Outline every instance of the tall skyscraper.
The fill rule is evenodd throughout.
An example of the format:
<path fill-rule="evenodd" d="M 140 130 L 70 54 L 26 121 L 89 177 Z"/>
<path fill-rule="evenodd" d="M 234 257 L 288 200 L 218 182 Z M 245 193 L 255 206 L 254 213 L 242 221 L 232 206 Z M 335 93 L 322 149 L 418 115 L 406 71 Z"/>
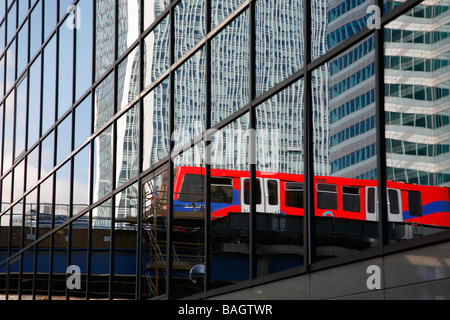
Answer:
<path fill-rule="evenodd" d="M 448 44 L 450 40 L 448 3 L 444 1 L 434 2 L 425 1 L 387 26 L 385 31 L 385 63 L 386 127 L 386 144 L 388 175 L 389 180 L 422 185 L 450 185 L 450 104 L 450 73 Z M 401 2 L 393 1 L 389 3 L 392 9 Z"/>

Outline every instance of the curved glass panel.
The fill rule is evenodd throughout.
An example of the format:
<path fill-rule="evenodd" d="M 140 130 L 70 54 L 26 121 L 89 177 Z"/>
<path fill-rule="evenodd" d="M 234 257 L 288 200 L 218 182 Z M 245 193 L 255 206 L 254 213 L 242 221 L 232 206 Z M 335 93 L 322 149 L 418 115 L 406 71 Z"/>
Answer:
<path fill-rule="evenodd" d="M 378 229 L 377 200 L 374 193 L 377 189 L 376 116 L 375 103 L 375 61 L 374 40 L 373 36 L 361 41 L 312 73 L 312 90 L 315 94 L 312 101 L 313 111 L 314 176 L 315 216 L 315 227 L 316 257 L 318 261 L 335 257 L 344 256 L 375 247 L 378 243 Z"/>
<path fill-rule="evenodd" d="M 303 230 L 303 223 L 304 207 L 303 202 L 304 188 L 304 149 L 303 145 L 304 133 L 304 82 L 303 78 L 256 108 L 256 114 L 257 124 L 255 133 L 256 145 L 256 154 L 257 202 L 256 206 L 257 218 L 257 228 L 258 276 L 276 273 L 303 265 L 304 261 Z M 248 187 L 243 192 L 249 192 Z"/>

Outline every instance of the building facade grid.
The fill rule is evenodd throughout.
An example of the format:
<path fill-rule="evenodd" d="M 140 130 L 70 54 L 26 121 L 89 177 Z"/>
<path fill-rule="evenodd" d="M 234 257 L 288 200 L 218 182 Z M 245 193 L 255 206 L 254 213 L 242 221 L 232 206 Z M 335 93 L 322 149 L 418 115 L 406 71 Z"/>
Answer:
<path fill-rule="evenodd" d="M 0 198 L 0 296 L 9 299 L 105 299 L 202 298 L 350 262 L 365 257 L 379 257 L 387 249 L 402 250 L 422 244 L 414 238 L 425 236 L 427 243 L 450 239 L 445 212 L 450 215 L 449 106 L 448 2 L 434 2 L 290 0 L 164 1 L 114 0 L 1 0 L 0 5 Z M 440 188 L 443 219 L 414 221 L 427 211 L 424 187 Z M 83 278 L 81 289 L 67 287 L 70 266 L 78 266 Z M 380 28 L 370 28 L 370 4 L 381 7 Z M 354 221 L 364 221 L 362 237 Z M 407 189 L 394 185 L 389 182 L 402 182 Z M 386 227 L 395 228 L 393 236 Z"/>

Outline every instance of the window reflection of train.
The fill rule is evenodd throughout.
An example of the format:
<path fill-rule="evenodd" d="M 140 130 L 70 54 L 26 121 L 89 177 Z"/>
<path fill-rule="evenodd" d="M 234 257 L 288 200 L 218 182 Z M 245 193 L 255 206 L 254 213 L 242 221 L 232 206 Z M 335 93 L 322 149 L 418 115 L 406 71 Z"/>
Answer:
<path fill-rule="evenodd" d="M 335 177 L 315 177 L 315 215 L 349 219 L 378 221 L 377 190 L 377 180 L 363 180 Z M 389 222 L 408 222 L 440 226 L 450 226 L 450 188 L 414 185 L 387 181 L 387 203 Z M 302 175 L 257 172 L 256 188 L 257 212 L 261 212 L 286 215 L 303 215 L 303 202 L 304 184 Z M 250 180 L 248 171 L 236 171 L 216 169 L 211 169 L 211 214 L 213 219 L 224 217 L 230 212 L 248 212 L 250 207 Z M 198 167 L 178 167 L 174 183 L 174 211 L 189 211 L 193 212 L 203 210 L 204 206 L 204 199 L 205 169 Z"/>

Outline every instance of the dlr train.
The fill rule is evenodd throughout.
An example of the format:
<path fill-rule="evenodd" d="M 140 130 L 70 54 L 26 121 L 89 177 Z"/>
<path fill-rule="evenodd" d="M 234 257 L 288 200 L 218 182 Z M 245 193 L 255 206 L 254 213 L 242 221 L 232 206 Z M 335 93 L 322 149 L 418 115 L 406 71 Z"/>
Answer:
<path fill-rule="evenodd" d="M 373 221 L 378 221 L 377 190 L 377 180 L 364 180 L 326 176 L 314 176 L 315 196 L 315 215 L 318 216 Z M 407 222 L 437 226 L 450 227 L 450 187 L 425 186 L 387 181 L 387 201 L 388 217 L 390 222 Z M 277 214 L 302 216 L 304 212 L 303 194 L 304 190 L 304 175 L 277 173 L 256 172 L 256 212 Z M 224 217 L 231 212 L 250 212 L 250 180 L 248 171 L 240 171 L 216 169 L 211 169 L 211 215 L 213 220 Z M 205 169 L 200 167 L 177 167 L 174 183 L 174 211 L 183 212 L 196 212 L 204 209 Z"/>

